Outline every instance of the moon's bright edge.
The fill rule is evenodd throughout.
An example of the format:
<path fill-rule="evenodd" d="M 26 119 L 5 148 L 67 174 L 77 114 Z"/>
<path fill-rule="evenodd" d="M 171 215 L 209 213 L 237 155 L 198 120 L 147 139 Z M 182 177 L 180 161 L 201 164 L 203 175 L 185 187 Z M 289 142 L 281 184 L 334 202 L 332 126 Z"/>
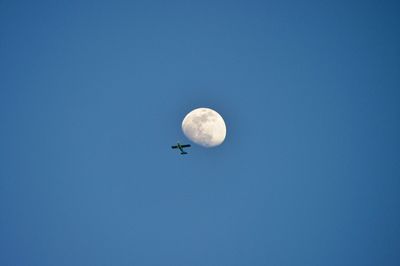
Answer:
<path fill-rule="evenodd" d="M 186 137 L 195 143 L 204 147 L 214 147 L 220 145 L 224 140 L 226 136 L 226 126 L 224 121 L 221 115 L 215 111 L 209 108 L 197 108 L 187 114 L 183 120 L 182 125 L 182 129 Z"/>

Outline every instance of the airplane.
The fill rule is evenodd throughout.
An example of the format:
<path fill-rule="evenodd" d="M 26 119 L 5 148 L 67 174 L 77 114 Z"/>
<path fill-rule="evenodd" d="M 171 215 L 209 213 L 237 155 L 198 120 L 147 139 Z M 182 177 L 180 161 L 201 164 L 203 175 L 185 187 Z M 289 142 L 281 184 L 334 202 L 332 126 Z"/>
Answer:
<path fill-rule="evenodd" d="M 183 150 L 183 148 L 187 148 L 192 146 L 189 144 L 187 144 L 183 145 L 178 142 L 177 141 L 177 145 L 171 146 L 172 149 L 177 149 L 178 147 L 181 152 L 181 155 L 188 154 L 188 153 Z"/>

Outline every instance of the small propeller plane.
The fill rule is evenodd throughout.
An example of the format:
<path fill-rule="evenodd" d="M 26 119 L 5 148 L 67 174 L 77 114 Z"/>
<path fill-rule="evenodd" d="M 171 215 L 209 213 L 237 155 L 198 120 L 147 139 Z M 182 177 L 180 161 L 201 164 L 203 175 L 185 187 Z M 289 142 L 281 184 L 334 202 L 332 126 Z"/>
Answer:
<path fill-rule="evenodd" d="M 183 145 L 178 142 L 177 141 L 177 145 L 171 146 L 172 149 L 177 149 L 177 148 L 181 151 L 181 155 L 188 154 L 188 153 L 183 150 L 183 148 L 187 148 L 192 146 L 189 144 L 185 144 Z"/>

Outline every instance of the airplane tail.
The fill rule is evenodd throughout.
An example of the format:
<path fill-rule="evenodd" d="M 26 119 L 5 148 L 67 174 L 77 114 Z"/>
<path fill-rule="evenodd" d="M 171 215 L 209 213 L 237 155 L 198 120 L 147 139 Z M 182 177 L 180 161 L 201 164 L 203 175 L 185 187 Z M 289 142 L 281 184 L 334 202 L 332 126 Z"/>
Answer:
<path fill-rule="evenodd" d="M 187 152 L 181 152 L 181 155 L 188 154 Z"/>

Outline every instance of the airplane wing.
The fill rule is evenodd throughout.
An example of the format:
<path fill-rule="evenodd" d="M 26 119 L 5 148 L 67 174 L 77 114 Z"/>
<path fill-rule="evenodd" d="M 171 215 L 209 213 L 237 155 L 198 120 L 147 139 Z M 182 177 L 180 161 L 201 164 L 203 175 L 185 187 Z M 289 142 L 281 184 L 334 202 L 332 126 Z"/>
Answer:
<path fill-rule="evenodd" d="M 191 147 L 191 145 L 189 144 L 185 145 L 181 145 L 182 148 Z"/>
<path fill-rule="evenodd" d="M 178 148 L 178 146 L 171 146 L 172 149 L 174 149 Z"/>

